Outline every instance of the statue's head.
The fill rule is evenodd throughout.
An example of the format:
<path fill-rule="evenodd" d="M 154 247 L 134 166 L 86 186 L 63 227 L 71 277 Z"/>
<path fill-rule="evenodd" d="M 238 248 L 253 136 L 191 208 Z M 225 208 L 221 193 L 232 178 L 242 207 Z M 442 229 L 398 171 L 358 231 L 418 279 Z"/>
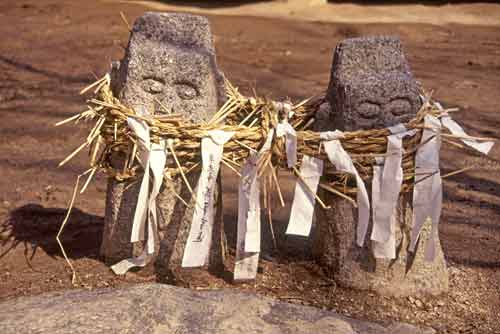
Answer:
<path fill-rule="evenodd" d="M 174 113 L 180 113 L 188 119 L 195 121 L 206 120 L 217 110 L 219 104 L 223 97 L 223 78 L 217 67 L 214 48 L 208 20 L 203 17 L 188 14 L 170 13 L 146 13 L 135 21 L 125 56 L 120 64 L 116 75 L 117 83 L 113 85 L 114 91 L 124 103 L 136 109 L 142 107 L 149 113 L 161 114 L 166 113 L 165 108 Z"/>
<path fill-rule="evenodd" d="M 332 68 L 332 75 L 328 91 L 327 98 L 332 106 L 332 122 L 336 128 L 347 130 L 381 128 L 408 121 L 416 114 L 421 105 L 419 94 L 419 88 L 411 73 L 403 53 L 399 39 L 388 37 L 346 39 L 338 45 L 335 52 Z"/>

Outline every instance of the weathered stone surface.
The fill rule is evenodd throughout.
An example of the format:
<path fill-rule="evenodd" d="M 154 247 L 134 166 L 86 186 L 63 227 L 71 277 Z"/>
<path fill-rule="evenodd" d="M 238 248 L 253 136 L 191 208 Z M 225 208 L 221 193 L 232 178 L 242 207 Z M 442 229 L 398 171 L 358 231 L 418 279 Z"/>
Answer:
<path fill-rule="evenodd" d="M 343 130 L 349 130 L 381 128 L 410 120 L 416 113 L 421 105 L 419 97 L 418 86 L 411 73 L 398 39 L 389 37 L 378 37 L 376 38 L 357 38 L 345 40 L 338 45 L 334 55 L 330 82 L 327 94 L 327 98 L 333 109 L 331 126 Z"/>
<path fill-rule="evenodd" d="M 400 196 L 397 208 L 396 238 L 397 242 L 397 256 L 395 260 L 375 259 L 370 239 L 371 227 L 368 231 L 364 247 L 357 247 L 355 240 L 357 221 L 357 211 L 348 201 L 324 191 L 321 195 L 332 208 L 326 211 L 317 206 L 317 228 L 315 247 L 315 253 L 320 260 L 329 270 L 336 281 L 343 286 L 361 289 L 369 289 L 385 295 L 417 295 L 426 294 L 437 295 L 448 290 L 448 275 L 442 250 L 437 237 L 437 255 L 434 262 L 425 262 L 423 255 L 424 245 L 430 232 L 429 228 L 425 228 L 420 237 L 420 243 L 415 254 L 407 251 L 412 223 L 412 193 Z M 413 78 L 403 54 L 399 39 L 386 37 L 347 39 L 338 45 L 334 57 L 331 79 L 327 95 L 328 102 L 322 108 L 316 129 L 321 131 L 334 129 L 351 130 L 386 127 L 411 119 L 419 109 L 418 86 Z M 371 184 L 366 184 L 369 193 L 371 193 Z"/>
<path fill-rule="evenodd" d="M 222 334 L 243 333 L 286 333 L 387 334 L 405 333 L 420 334 L 433 334 L 433 330 L 419 328 L 406 324 L 395 323 L 386 327 L 376 324 L 347 318 L 330 311 L 280 302 L 270 298 L 227 290 L 220 290 L 200 292 L 159 284 L 146 284 L 119 289 L 106 289 L 90 291 L 78 290 L 27 297 L 0 303 L 0 326 L 2 334 L 43 333 L 55 334 L 60 333 L 145 333 L 165 334 L 180 333 L 201 334 L 218 333 Z"/>
<path fill-rule="evenodd" d="M 161 114 L 169 112 L 179 113 L 187 119 L 195 121 L 207 121 L 217 110 L 223 98 L 223 78 L 217 67 L 214 49 L 209 24 L 206 18 L 189 14 L 169 13 L 145 13 L 134 24 L 124 59 L 112 66 L 112 84 L 114 93 L 125 104 L 137 110 L 145 111 L 150 114 Z M 130 232 L 140 183 L 130 186 L 129 182 L 120 182 L 111 179 L 108 184 L 105 224 L 101 254 L 110 265 L 133 255 L 138 255 L 143 245 L 130 245 Z M 164 186 L 158 200 L 159 232 L 160 256 L 157 262 L 158 268 L 165 269 L 167 274 L 180 264 L 191 221 L 193 204 L 189 210 L 178 201 L 172 191 L 174 190 L 189 202 L 191 195 L 182 181 L 178 180 Z M 211 262 L 217 265 L 221 265 L 220 236 L 222 232 L 221 218 L 215 223 Z M 199 175 L 191 172 L 189 179 L 191 186 L 195 188 Z M 114 165 L 119 167 L 124 158 L 117 156 Z M 218 205 L 219 211 L 223 207 Z"/>

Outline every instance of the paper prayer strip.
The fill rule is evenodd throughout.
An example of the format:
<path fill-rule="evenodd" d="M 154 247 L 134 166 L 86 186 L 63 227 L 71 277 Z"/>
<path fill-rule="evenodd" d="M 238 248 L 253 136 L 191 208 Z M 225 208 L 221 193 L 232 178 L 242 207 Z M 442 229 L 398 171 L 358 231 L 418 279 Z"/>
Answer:
<path fill-rule="evenodd" d="M 288 168 L 292 168 L 296 165 L 297 159 L 297 142 L 296 131 L 286 120 L 280 123 L 279 123 L 276 129 L 276 135 L 279 137 L 285 136 L 286 155 Z"/>
<path fill-rule="evenodd" d="M 142 267 L 146 266 L 149 262 L 151 258 L 148 254 L 144 251 L 140 256 L 133 258 L 126 259 L 121 261 L 116 264 L 111 266 L 110 269 L 117 275 L 123 275 L 128 272 L 131 268 L 138 267 Z"/>
<path fill-rule="evenodd" d="M 442 203 L 442 182 L 439 167 L 440 133 L 441 124 L 437 118 L 428 114 L 424 120 L 425 128 L 422 135 L 422 143 L 427 142 L 417 150 L 415 161 L 415 170 L 416 174 L 413 195 L 413 227 L 411 233 L 409 249 L 414 252 L 418 241 L 423 224 L 429 217 L 432 221 L 432 231 L 425 252 L 425 258 L 428 260 L 433 259 L 435 254 L 435 246 L 437 235 L 437 230 L 440 218 Z"/>
<path fill-rule="evenodd" d="M 258 177 L 257 163 L 258 159 L 258 154 L 254 154 L 247 159 L 247 163 L 241 172 L 240 183 L 238 197 L 238 226 L 240 226 L 240 216 L 242 221 L 241 223 L 244 228 L 244 252 L 260 252 L 261 229 L 260 208 L 260 185 Z"/>
<path fill-rule="evenodd" d="M 149 210 L 148 222 L 149 220 L 148 229 L 148 242 L 147 246 L 149 255 L 154 253 L 156 231 L 158 226 L 157 215 L 157 209 L 156 200 L 161 188 L 163 181 L 163 177 L 166 164 L 166 149 L 165 142 L 162 138 L 158 144 L 152 143 L 151 147 L 150 162 L 150 167 L 152 178 L 152 188 L 149 199 L 148 212 Z"/>
<path fill-rule="evenodd" d="M 257 271 L 260 246 L 260 209 L 259 186 L 257 168 L 258 154 L 251 154 L 242 168 L 238 191 L 238 212 L 237 235 L 237 248 L 236 261 L 234 271 L 234 280 L 247 280 L 255 278 Z M 256 252 L 250 252 L 251 249 L 255 250 L 257 242 L 259 247 Z M 249 233 L 248 228 L 253 229 L 253 233 Z M 247 246 L 247 243 L 252 243 L 252 245 Z M 250 221 L 250 219 L 256 219 L 256 221 Z M 250 212 L 254 213 L 252 216 Z"/>
<path fill-rule="evenodd" d="M 452 119 L 450 115 L 446 115 L 440 118 L 443 126 L 447 128 L 453 135 L 464 137 L 468 136 L 460 125 Z M 495 143 L 491 141 L 484 142 L 480 142 L 474 139 L 469 139 L 461 138 L 462 142 L 476 150 L 486 155 L 487 155 Z M 434 102 L 434 105 L 441 111 L 445 110 L 439 102 Z"/>
<path fill-rule="evenodd" d="M 155 250 L 155 239 L 157 228 L 156 198 L 159 193 L 163 179 L 163 173 L 166 162 L 165 142 L 162 139 L 159 144 L 154 143 L 150 144 L 149 129 L 146 123 L 132 118 L 127 119 L 130 128 L 134 131 L 141 144 L 139 151 L 140 160 L 143 165 L 144 173 L 139 193 L 132 227 L 131 242 L 135 242 L 144 240 L 145 226 L 147 220 L 148 239 L 141 256 L 125 259 L 110 267 L 115 274 L 122 275 L 132 268 L 138 266 L 143 267 L 148 264 Z M 152 177 L 152 183 L 153 187 L 149 195 L 149 190 L 150 174 Z"/>
<path fill-rule="evenodd" d="M 240 181 L 244 181 L 240 185 L 239 191 L 242 190 L 242 193 L 239 192 L 239 204 L 238 219 L 245 217 L 244 252 L 260 252 L 261 227 L 260 212 L 260 185 L 258 177 L 257 163 L 261 155 L 270 149 L 274 136 L 275 130 L 271 129 L 268 134 L 265 143 L 257 154 L 252 153 L 247 160 L 245 167 L 247 167 L 242 169 Z M 240 203 L 242 203 L 242 211 L 240 211 Z"/>
<path fill-rule="evenodd" d="M 299 180 L 296 181 L 294 197 L 288 226 L 286 232 L 286 234 L 305 236 L 309 236 L 312 224 L 315 201 L 315 197 L 309 190 L 316 192 L 321 177 L 323 172 L 323 160 L 305 155 L 304 154 L 301 166 L 300 172 L 307 185 L 305 185 Z"/>
<path fill-rule="evenodd" d="M 470 147 L 486 155 L 487 155 L 495 143 L 491 141 L 483 142 L 476 141 L 478 140 L 461 138 L 461 141 Z M 453 120 L 450 116 L 442 116 L 441 119 L 442 125 L 448 129 L 453 135 L 462 136 L 460 137 L 468 136 L 460 125 Z"/>
<path fill-rule="evenodd" d="M 385 242 L 378 242 L 373 239 L 371 244 L 373 253 L 375 258 L 392 259 L 396 258 L 395 222 L 395 213 L 394 210 L 391 216 L 390 227 L 390 235 L 389 239 Z M 373 167 L 372 190 L 372 201 L 373 217 L 375 217 L 375 213 L 378 209 L 378 206 L 380 202 L 382 174 L 383 166 L 375 165 Z M 381 159 L 377 159 L 377 163 L 383 163 L 384 158 L 379 158 Z"/>
<path fill-rule="evenodd" d="M 360 247 L 364 244 L 364 240 L 367 232 L 370 213 L 370 206 L 369 199 L 365 185 L 354 166 L 350 156 L 346 153 L 338 139 L 322 142 L 330 162 L 340 171 L 354 175 L 356 179 L 357 185 L 358 222 L 356 239 L 357 243 Z M 320 134 L 320 138 L 340 138 L 343 133 L 337 130 L 332 132 L 328 132 Z"/>
<path fill-rule="evenodd" d="M 238 192 L 238 217 L 237 250 L 240 249 L 237 253 L 234 274 L 235 280 L 250 279 L 255 278 L 257 271 L 260 248 L 261 229 L 260 212 L 260 186 L 258 178 L 257 163 L 260 156 L 271 148 L 275 130 L 271 129 L 268 134 L 265 142 L 263 146 L 257 154 L 251 153 L 242 169 L 241 174 Z"/>
<path fill-rule="evenodd" d="M 395 219 L 393 216 L 397 203 L 403 179 L 403 172 L 401 164 L 402 160 L 403 148 L 402 141 L 405 136 L 414 135 L 414 131 L 406 131 L 404 124 L 399 124 L 389 128 L 393 134 L 389 136 L 386 150 L 387 156 L 382 167 L 378 167 L 381 173 L 380 184 L 372 188 L 372 219 L 373 225 L 371 239 L 380 243 L 386 243 L 391 237 L 391 221 Z"/>
<path fill-rule="evenodd" d="M 202 138 L 201 144 L 202 168 L 198 181 L 196 193 L 196 199 L 193 216 L 190 229 L 183 256 L 182 267 L 200 267 L 208 263 L 209 254 L 212 238 L 212 233 L 214 221 L 215 199 L 215 188 L 222 158 L 224 145 L 234 134 L 234 132 L 226 132 L 218 130 L 212 130 L 207 137 Z"/>
<path fill-rule="evenodd" d="M 138 139 L 139 146 L 138 151 L 139 159 L 142 165 L 144 171 L 139 192 L 133 220 L 131 236 L 131 242 L 135 242 L 144 240 L 144 231 L 147 218 L 149 187 L 149 181 L 150 167 L 149 169 L 151 146 L 150 141 L 149 128 L 146 122 L 137 120 L 128 116 L 127 120 L 129 128 L 134 132 Z"/>
<path fill-rule="evenodd" d="M 260 253 L 259 252 L 255 253 L 247 253 L 238 248 L 236 256 L 237 260 L 235 263 L 234 276 L 234 281 L 246 281 L 255 279 L 257 273 Z"/>

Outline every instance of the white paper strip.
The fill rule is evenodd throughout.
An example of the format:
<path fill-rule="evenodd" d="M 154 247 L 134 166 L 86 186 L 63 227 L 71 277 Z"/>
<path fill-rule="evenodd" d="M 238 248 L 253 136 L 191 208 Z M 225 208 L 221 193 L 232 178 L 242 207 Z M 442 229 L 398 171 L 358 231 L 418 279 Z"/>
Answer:
<path fill-rule="evenodd" d="M 224 145 L 234 134 L 234 132 L 226 132 L 219 130 L 213 130 L 209 132 L 207 137 L 202 138 L 201 144 L 202 166 L 202 170 L 198 181 L 196 195 L 196 201 L 190 230 L 183 256 L 182 267 L 199 267 L 208 263 L 209 253 L 212 237 L 212 232 L 214 220 L 215 188 L 222 158 Z"/>
<path fill-rule="evenodd" d="M 258 154 L 251 154 L 247 160 L 241 171 L 241 176 L 238 191 L 238 213 L 237 236 L 236 259 L 234 273 L 234 280 L 249 280 L 255 278 L 257 272 L 260 247 L 260 209 L 259 186 L 257 168 Z"/>
<path fill-rule="evenodd" d="M 147 254 L 148 253 L 144 251 L 140 256 L 123 260 L 114 265 L 110 267 L 113 272 L 117 275 L 123 275 L 128 272 L 131 268 L 138 267 L 142 267 L 146 266 L 149 262 L 151 258 L 151 256 Z"/>
<path fill-rule="evenodd" d="M 425 258 L 429 260 L 433 260 L 436 251 L 434 247 L 437 240 L 432 240 L 438 237 L 438 227 L 442 205 L 442 184 L 439 166 L 439 153 L 441 141 L 439 135 L 441 124 L 437 118 L 428 114 L 424 120 L 425 128 L 422 135 L 422 143 L 426 142 L 417 151 L 415 159 L 415 171 L 416 175 L 413 193 L 413 227 L 411 233 L 409 250 L 414 252 L 418 241 L 423 224 L 429 217 L 432 221 L 432 231 L 429 239 L 426 243 Z"/>
<path fill-rule="evenodd" d="M 138 147 L 138 157 L 144 171 L 138 196 L 136 207 L 134 214 L 131 237 L 131 242 L 135 242 L 144 240 L 144 233 L 145 223 L 147 219 L 149 187 L 149 176 L 150 170 L 149 170 L 151 146 L 150 141 L 149 128 L 146 122 L 129 117 L 128 117 L 127 122 L 130 129 L 134 132 L 137 137 L 139 146 Z"/>
<path fill-rule="evenodd" d="M 289 169 L 295 166 L 297 161 L 297 141 L 296 132 L 294 128 L 288 123 L 289 122 L 285 120 L 278 124 L 276 129 L 276 133 L 277 137 L 285 136 L 286 153 L 287 161 L 287 165 Z"/>
<path fill-rule="evenodd" d="M 392 259 L 396 259 L 396 249 L 395 226 L 396 222 L 395 219 L 396 215 L 394 210 L 391 216 L 390 225 L 390 232 L 389 239 L 385 242 L 378 242 L 372 239 L 372 250 L 375 258 Z M 377 165 L 373 166 L 372 191 L 372 199 L 373 217 L 375 217 L 375 214 L 378 210 L 378 206 L 381 201 L 380 197 L 382 193 L 381 191 L 382 185 L 383 166 L 384 158 L 377 158 Z"/>
<path fill-rule="evenodd" d="M 401 164 L 402 160 L 403 148 L 402 141 L 405 136 L 414 135 L 416 131 L 406 131 L 404 124 L 399 124 L 388 129 L 394 134 L 388 136 L 387 150 L 386 151 L 387 155 L 383 167 L 378 167 L 381 171 L 381 176 L 380 181 L 375 179 L 372 181 L 377 183 L 375 187 L 372 187 L 372 209 L 373 213 L 372 218 L 373 225 L 371 239 L 382 244 L 390 240 L 392 231 L 391 222 L 396 218 L 393 217 L 400 191 L 403 179 L 403 172 Z"/>
<path fill-rule="evenodd" d="M 274 128 L 269 132 L 264 144 L 258 153 L 259 154 L 252 154 L 248 159 L 248 164 L 247 177 L 242 173 L 241 180 L 244 180 L 247 184 L 241 186 L 248 186 L 250 181 L 252 187 L 247 189 L 243 188 L 248 196 L 241 198 L 241 200 L 247 200 L 248 212 L 243 214 L 246 216 L 246 223 L 245 244 L 244 246 L 245 252 L 260 252 L 261 227 L 260 212 L 260 184 L 257 175 L 257 162 L 260 157 L 264 153 L 270 149 L 274 135 Z M 238 220 L 240 216 L 240 210 L 239 212 Z"/>
<path fill-rule="evenodd" d="M 315 197 L 310 190 L 316 192 L 321 177 L 323 172 L 323 160 L 304 155 L 302 161 L 300 172 L 306 184 L 305 186 L 299 179 L 296 183 L 295 188 L 294 198 L 291 211 L 289 223 L 286 232 L 286 234 L 305 236 L 309 236 L 311 228 L 315 202 Z"/>
<path fill-rule="evenodd" d="M 261 230 L 260 207 L 260 185 L 258 180 L 257 165 L 258 155 L 254 154 L 248 160 L 244 168 L 242 169 L 238 197 L 238 227 L 240 224 L 240 218 L 244 227 L 244 252 L 260 252 Z"/>
<path fill-rule="evenodd" d="M 127 120 L 130 128 L 136 135 L 140 144 L 138 153 L 140 161 L 144 169 L 144 173 L 140 188 L 132 227 L 131 242 L 135 242 L 144 240 L 145 230 L 145 224 L 147 220 L 148 238 L 144 250 L 140 256 L 123 260 L 110 267 L 116 274 L 121 275 L 126 273 L 130 269 L 137 266 L 142 267 L 148 264 L 155 250 L 155 237 L 157 233 L 157 223 L 156 198 L 159 193 L 163 180 L 163 173 L 166 162 L 165 142 L 161 139 L 159 143 L 150 143 L 149 129 L 148 125 L 143 121 L 139 121 L 129 117 Z M 152 177 L 152 188 L 151 193 L 149 192 L 150 174 Z"/>
<path fill-rule="evenodd" d="M 158 224 L 157 217 L 157 209 L 156 200 L 161 188 L 163 181 L 163 177 L 166 164 L 166 148 L 164 140 L 160 140 L 159 143 L 152 143 L 151 147 L 150 162 L 150 167 L 152 179 L 152 189 L 149 198 L 148 213 L 149 211 L 148 222 L 149 220 L 148 229 L 148 240 L 147 244 L 148 254 L 153 254 L 155 247 L 155 237 L 157 234 L 157 228 Z"/>
<path fill-rule="evenodd" d="M 251 153 L 248 158 L 241 172 L 242 176 L 240 177 L 238 203 L 237 249 L 234 273 L 234 280 L 250 280 L 255 278 L 256 276 L 260 251 L 261 226 L 260 215 L 260 186 L 258 178 L 257 163 L 261 155 L 270 149 L 274 136 L 274 129 L 271 129 L 268 134 L 265 143 L 258 153 Z"/>
<path fill-rule="evenodd" d="M 338 139 L 324 141 L 323 144 L 326 152 L 331 163 L 335 166 L 337 170 L 354 175 L 357 183 L 357 194 L 358 216 L 357 237 L 356 235 L 357 244 L 361 247 L 364 243 L 365 236 L 367 231 L 370 214 L 370 206 L 369 199 L 365 185 L 354 166 L 350 156 L 346 153 Z M 337 130 L 333 132 L 326 132 L 321 134 L 319 138 L 326 138 L 327 140 L 331 138 L 341 138 L 342 132 Z"/>
<path fill-rule="evenodd" d="M 468 136 L 460 125 L 453 120 L 450 116 L 442 116 L 441 119 L 442 125 L 448 129 L 453 135 L 462 136 Z M 465 139 L 461 138 L 462 142 L 474 149 L 486 155 L 487 155 L 495 143 L 491 141 L 485 142 L 479 142 L 475 140 L 471 139 Z"/>

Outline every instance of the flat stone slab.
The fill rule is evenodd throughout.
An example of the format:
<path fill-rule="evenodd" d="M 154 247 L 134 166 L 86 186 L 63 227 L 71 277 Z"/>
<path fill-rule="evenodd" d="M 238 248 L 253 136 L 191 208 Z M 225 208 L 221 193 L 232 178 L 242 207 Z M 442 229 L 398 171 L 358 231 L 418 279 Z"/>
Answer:
<path fill-rule="evenodd" d="M 310 307 L 291 304 L 260 296 L 228 290 L 197 291 L 160 284 L 143 284 L 118 289 L 74 290 L 44 294 L 39 296 L 24 297 L 0 303 L 0 330 L 1 334 L 44 333 L 154 333 L 179 334 L 232 333 L 239 334 L 264 333 L 268 334 L 279 333 L 394 334 L 398 333 L 413 334 L 431 334 L 434 330 L 425 330 L 407 324 L 395 323 L 387 327 L 372 323 L 347 318 L 332 312 Z"/>

